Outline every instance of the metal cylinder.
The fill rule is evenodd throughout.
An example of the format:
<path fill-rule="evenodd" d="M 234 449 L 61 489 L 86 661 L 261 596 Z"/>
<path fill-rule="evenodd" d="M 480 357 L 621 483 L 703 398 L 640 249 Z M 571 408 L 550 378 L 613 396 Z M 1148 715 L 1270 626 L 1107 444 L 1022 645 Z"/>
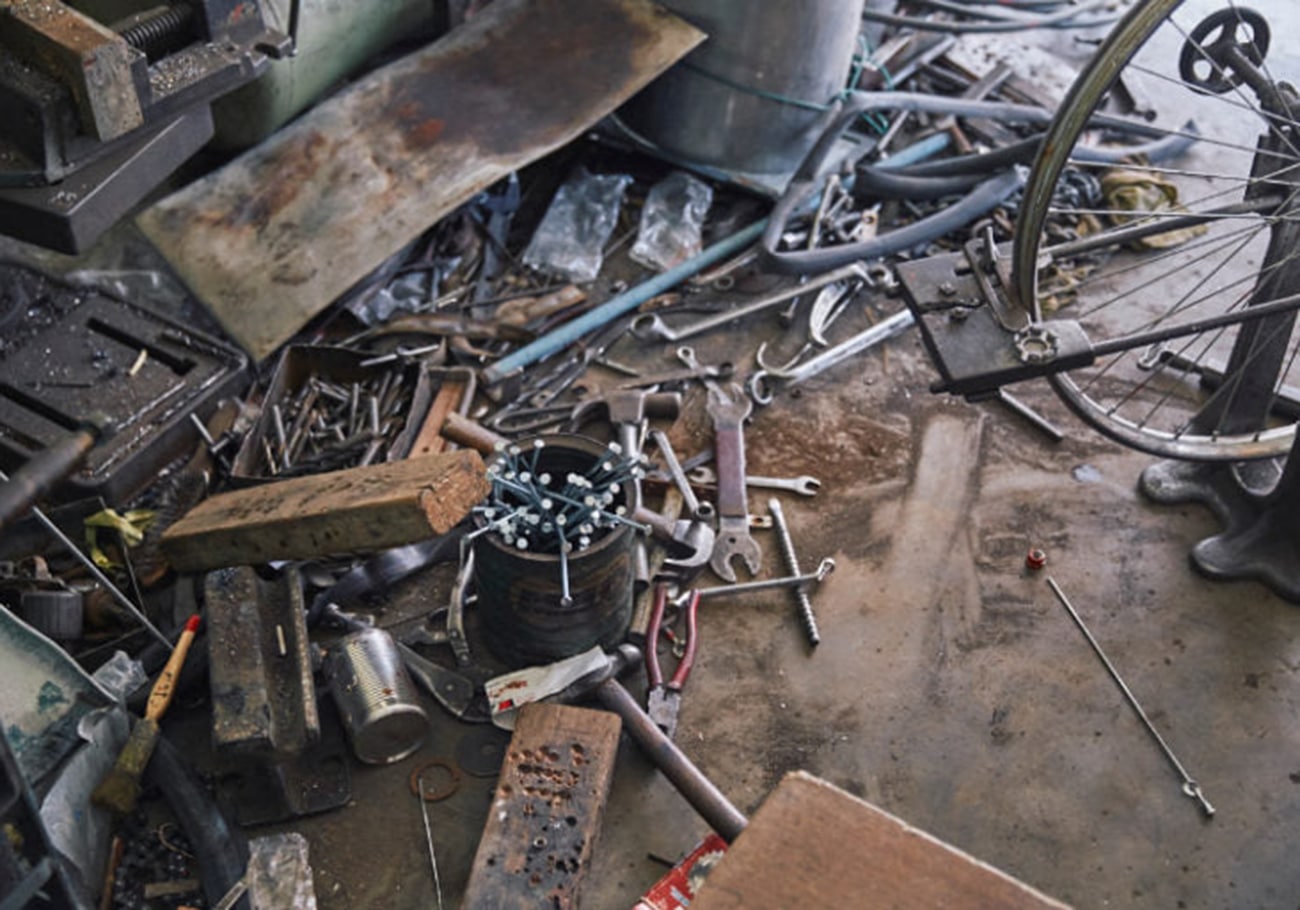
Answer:
<path fill-rule="evenodd" d="M 481 620 L 484 643 L 495 656 L 513 666 L 546 663 L 580 653 L 597 644 L 610 649 L 624 638 L 632 615 L 634 574 L 632 551 L 636 531 L 626 524 L 605 531 L 585 549 L 572 551 L 567 558 L 570 603 L 564 604 L 560 560 L 558 553 L 520 550 L 505 543 L 494 531 L 482 534 L 475 541 L 476 610 Z M 571 472 L 583 474 L 609 452 L 593 439 L 574 435 L 539 436 L 545 444 L 538 459 L 537 472 L 562 478 Z M 524 440 L 520 445 L 527 450 L 532 440 Z M 627 505 L 626 490 L 622 491 L 623 505 Z"/>
<path fill-rule="evenodd" d="M 800 2 L 766 3 L 759 0 L 664 0 L 663 5 L 706 32 L 708 39 L 623 107 L 622 118 L 632 129 L 672 155 L 693 162 L 741 172 L 763 174 L 792 172 L 816 139 L 817 107 L 828 105 L 846 84 L 857 43 L 864 0 L 804 0 Z"/>
<path fill-rule="evenodd" d="M 84 599 L 81 591 L 66 589 L 24 591 L 20 597 L 19 616 L 33 627 L 57 641 L 70 641 L 80 638 L 83 632 L 84 610 Z"/>
<path fill-rule="evenodd" d="M 328 649 L 324 668 L 345 729 L 357 757 L 368 764 L 384 764 L 397 761 L 411 754 L 421 746 L 428 732 L 428 719 L 392 635 L 383 629 L 367 628 L 346 635 Z"/>

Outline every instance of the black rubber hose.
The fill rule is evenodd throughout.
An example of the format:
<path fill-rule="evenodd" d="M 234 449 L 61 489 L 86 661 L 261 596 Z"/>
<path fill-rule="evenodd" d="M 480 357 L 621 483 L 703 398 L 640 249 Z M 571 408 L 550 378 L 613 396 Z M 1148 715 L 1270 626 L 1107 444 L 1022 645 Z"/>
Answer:
<path fill-rule="evenodd" d="M 959 201 L 911 224 L 885 232 L 867 241 L 820 249 L 779 252 L 774 248 L 780 240 L 780 225 L 775 212 L 763 237 L 763 252 L 767 265 L 772 271 L 788 274 L 819 273 L 857 261 L 878 259 L 922 245 L 967 225 L 1002 203 L 1023 185 L 1021 173 L 1013 170 L 1004 172 L 980 183 Z"/>
<path fill-rule="evenodd" d="M 990 174 L 1014 165 L 1030 165 L 1038 152 L 1043 137 L 1036 136 L 989 152 L 936 160 L 898 168 L 860 163 L 855 168 L 853 195 L 858 203 L 879 199 L 935 200 L 967 191 Z M 1092 164 L 1117 165 L 1132 157 L 1144 157 L 1153 162 L 1170 159 L 1182 153 L 1196 141 L 1196 127 L 1189 121 L 1180 132 L 1140 145 L 1105 148 L 1078 146 L 1072 155 L 1073 160 Z"/>
<path fill-rule="evenodd" d="M 249 856 L 248 843 L 243 833 L 219 807 L 164 734 L 158 738 L 155 750 L 145 770 L 145 778 L 161 790 L 177 821 L 196 853 L 200 883 L 209 906 L 214 906 L 245 874 Z M 241 910 L 251 910 L 250 897 L 246 894 L 233 906 Z"/>

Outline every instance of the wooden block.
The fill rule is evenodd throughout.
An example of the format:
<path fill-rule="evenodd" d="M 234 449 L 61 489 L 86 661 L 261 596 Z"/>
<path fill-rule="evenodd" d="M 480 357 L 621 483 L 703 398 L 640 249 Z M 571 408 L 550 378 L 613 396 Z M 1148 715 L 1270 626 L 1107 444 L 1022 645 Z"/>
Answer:
<path fill-rule="evenodd" d="M 212 496 L 198 505 L 161 536 L 163 553 L 178 571 L 191 571 L 285 559 L 302 559 L 348 552 L 380 550 L 421 541 L 451 530 L 490 490 L 481 456 L 471 450 L 459 450 L 430 456 L 283 480 Z"/>
<path fill-rule="evenodd" d="M 467 910 L 524 910 L 577 908 L 579 884 L 587 872 L 613 775 L 620 730 L 620 718 L 609 712 L 550 704 L 530 704 L 521 709 L 485 828 L 476 854 L 462 905 Z"/>
<path fill-rule="evenodd" d="M 704 883 L 691 910 L 790 910 L 841 910 L 852 907 L 963 910 L 1064 910 L 1066 906 L 988 865 L 856 797 L 802 771 L 788 774 L 763 804 Z"/>
<path fill-rule="evenodd" d="M 615 109 L 705 38 L 704 34 L 649 0 L 497 0 L 440 40 L 357 80 L 231 163 L 158 203 L 140 216 L 139 224 L 198 298 L 208 306 L 230 335 L 258 360 L 265 358 L 335 299 L 451 211 L 500 178 L 566 144 Z"/>

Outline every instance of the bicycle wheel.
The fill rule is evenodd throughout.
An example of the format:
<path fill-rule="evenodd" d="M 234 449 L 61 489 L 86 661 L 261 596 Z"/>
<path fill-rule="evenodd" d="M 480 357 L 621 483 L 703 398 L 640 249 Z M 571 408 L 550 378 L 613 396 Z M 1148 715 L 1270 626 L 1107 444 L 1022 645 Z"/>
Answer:
<path fill-rule="evenodd" d="M 1076 320 L 1105 353 L 1089 366 L 1050 377 L 1058 393 L 1079 416 L 1110 437 L 1141 451 L 1188 460 L 1237 460 L 1276 456 L 1291 449 L 1300 402 L 1293 295 L 1300 293 L 1300 142 L 1297 124 L 1300 57 L 1280 47 L 1279 36 L 1300 25 L 1300 11 L 1292 0 L 1265 0 L 1248 7 L 1233 0 L 1142 0 L 1119 23 L 1077 79 L 1054 120 L 1026 186 L 1013 245 L 1014 290 L 1038 320 Z M 1087 123 L 1094 113 L 1113 113 L 1122 102 L 1166 134 L 1198 136 L 1184 156 L 1157 164 L 1139 159 L 1119 166 L 1091 164 L 1072 153 L 1082 139 L 1106 142 Z M 1163 340 L 1112 351 L 1124 339 L 1162 334 Z"/>

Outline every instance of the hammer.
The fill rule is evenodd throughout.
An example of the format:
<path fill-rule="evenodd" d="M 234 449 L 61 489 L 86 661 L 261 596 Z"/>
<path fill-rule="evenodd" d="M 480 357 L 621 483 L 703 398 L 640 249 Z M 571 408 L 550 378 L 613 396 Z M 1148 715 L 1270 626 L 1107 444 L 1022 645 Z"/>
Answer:
<path fill-rule="evenodd" d="M 633 645 L 623 644 L 611 655 L 607 655 L 605 665 L 580 679 L 548 700 L 568 702 L 593 693 L 605 708 L 620 716 L 628 733 L 683 797 L 724 840 L 731 843 L 747 825 L 748 820 L 659 727 L 655 724 L 617 678 L 625 669 L 641 664 L 641 651 Z"/>
<path fill-rule="evenodd" d="M 625 455 L 641 454 L 639 434 L 641 425 L 650 418 L 675 419 L 680 412 L 682 400 L 680 393 L 653 392 L 637 389 L 607 391 L 599 396 L 580 403 L 572 413 L 566 427 L 571 432 L 577 432 L 602 409 L 606 412 L 609 422 L 615 426 L 619 442 Z M 634 565 L 638 591 L 644 591 L 650 584 L 650 569 L 648 556 L 644 542 L 638 539 L 634 551 Z M 631 512 L 640 509 L 642 505 L 640 482 L 632 483 L 629 505 Z"/>

